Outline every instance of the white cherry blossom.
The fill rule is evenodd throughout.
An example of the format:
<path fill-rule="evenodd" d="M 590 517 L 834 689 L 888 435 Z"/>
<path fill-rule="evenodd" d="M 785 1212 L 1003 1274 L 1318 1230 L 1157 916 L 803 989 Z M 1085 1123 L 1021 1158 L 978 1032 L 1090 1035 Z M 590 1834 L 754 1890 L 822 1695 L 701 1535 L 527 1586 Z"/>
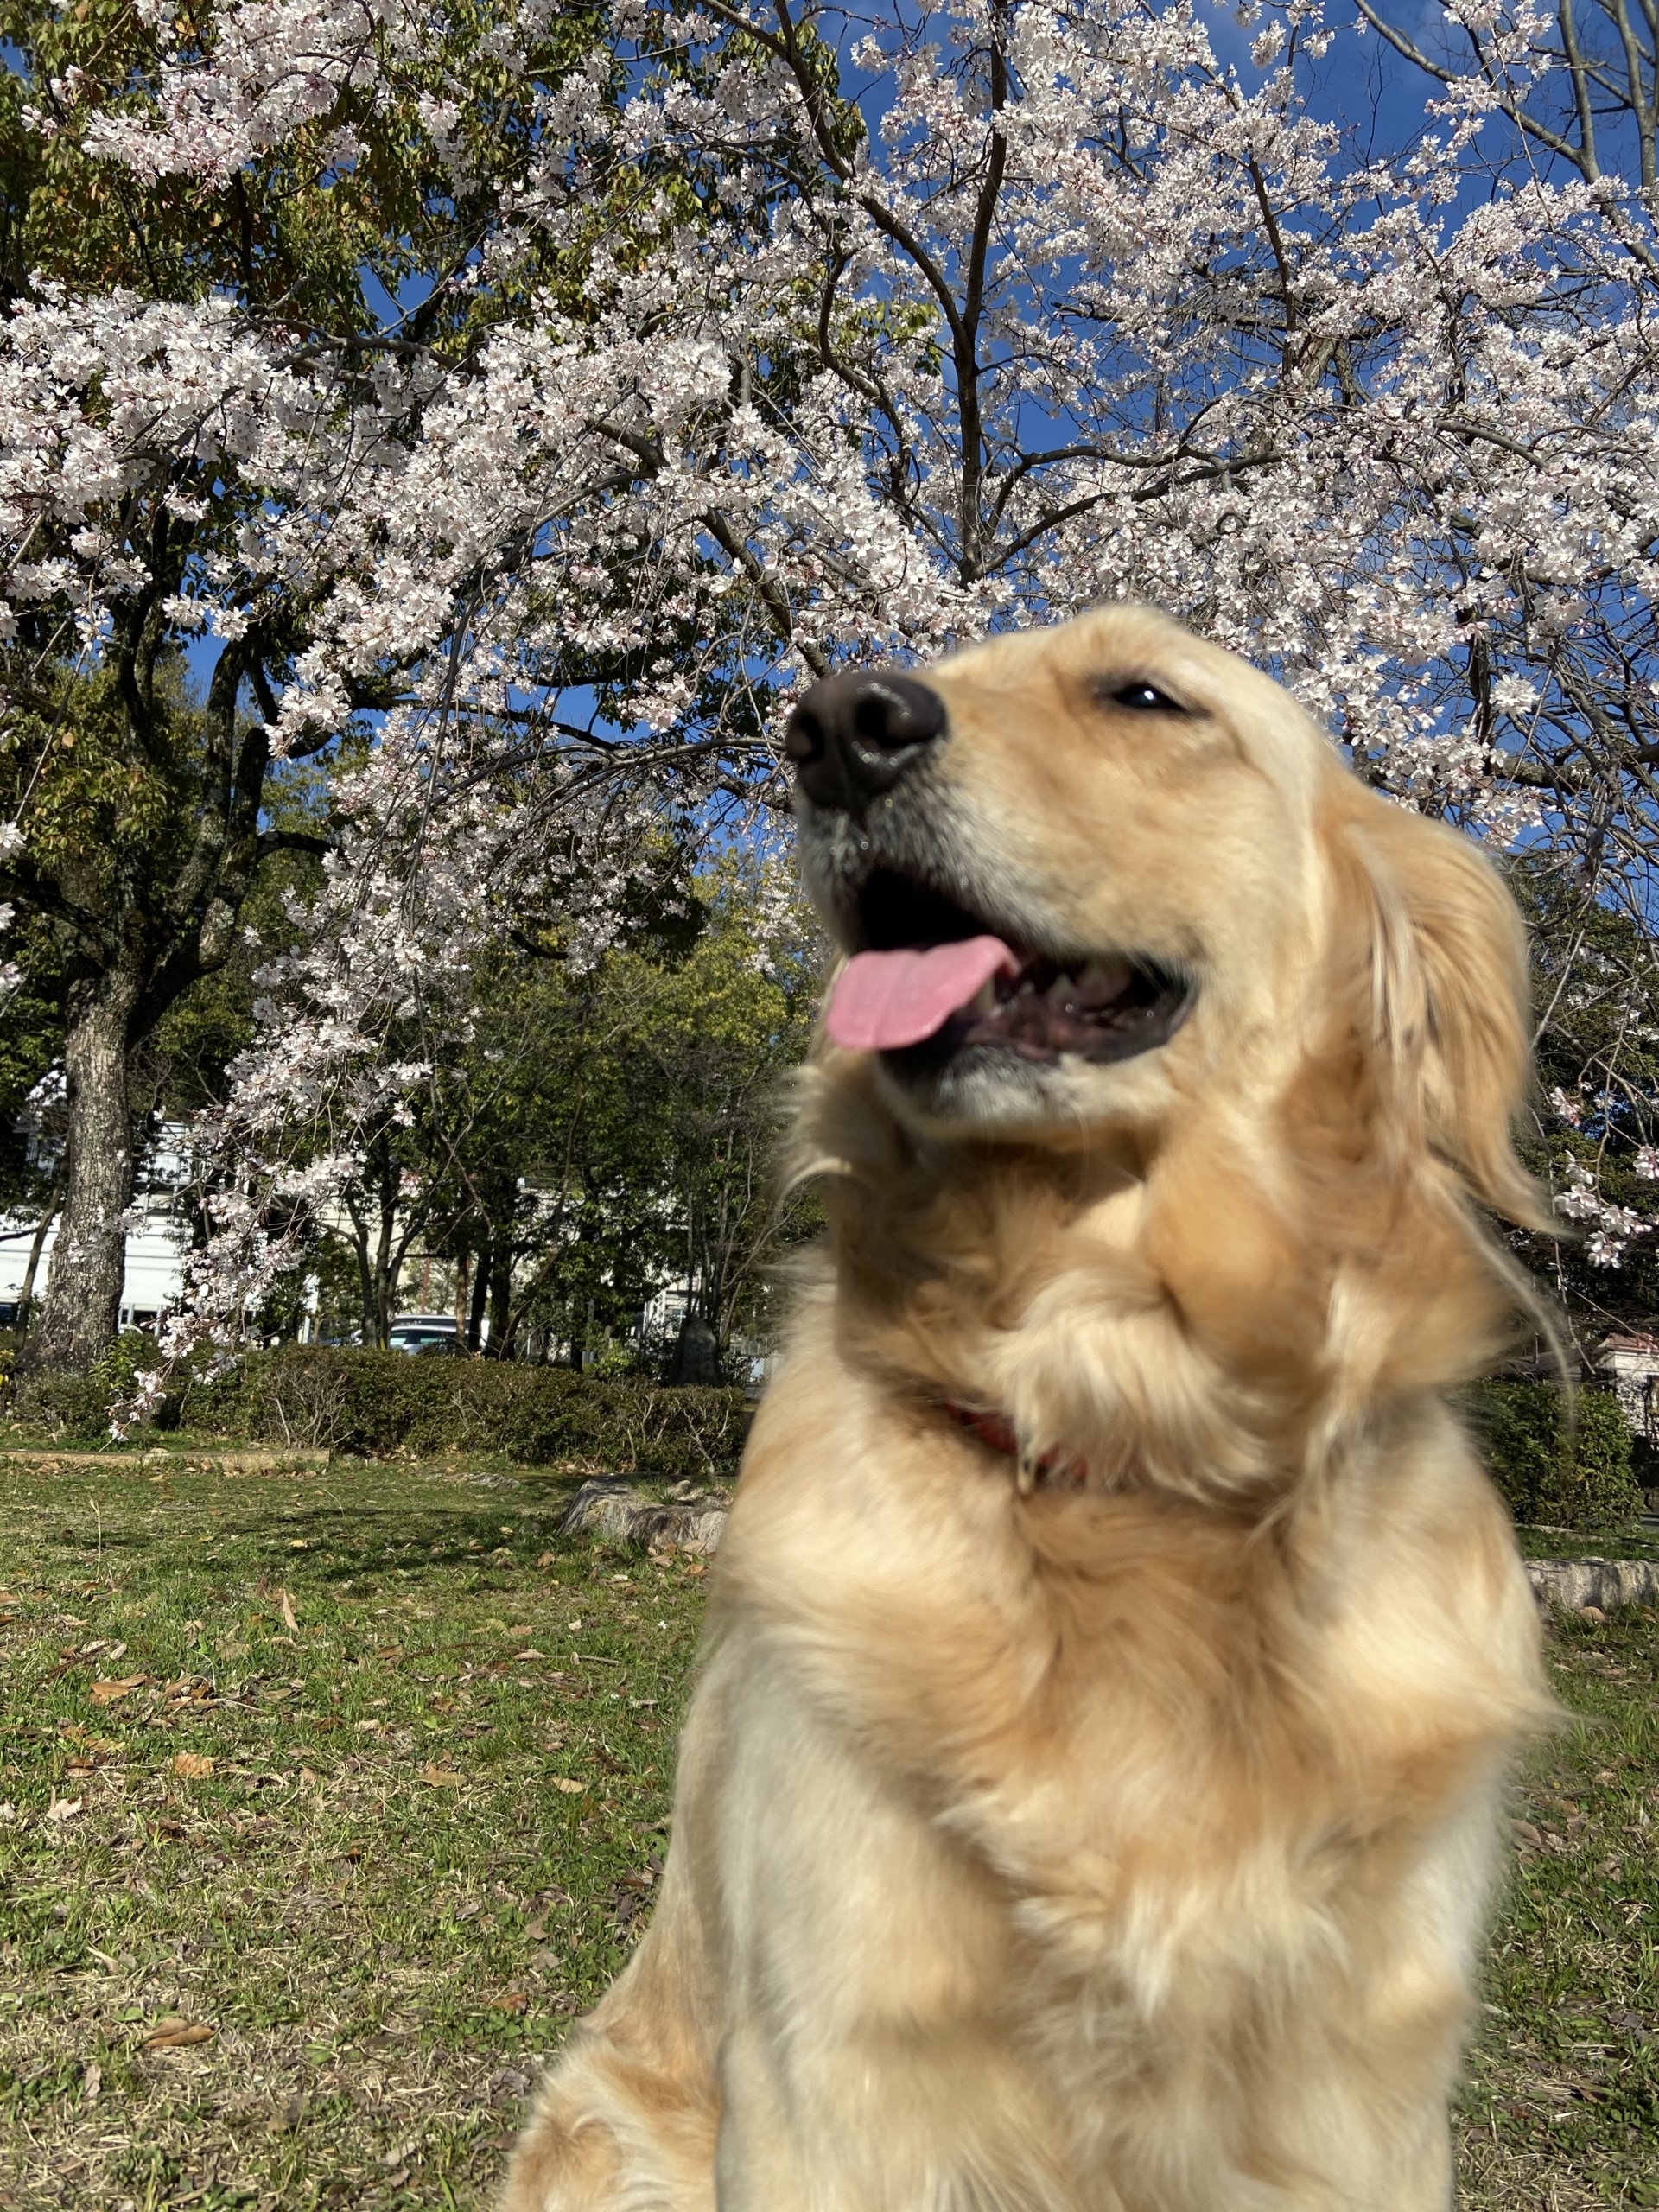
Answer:
<path fill-rule="evenodd" d="M 304 949 L 262 979 L 261 1033 L 201 1150 L 217 1185 L 215 1240 L 193 1262 L 199 1308 L 232 1318 L 295 1249 L 267 1224 L 348 1172 L 355 1130 L 414 1076 L 380 1045 L 417 1000 L 436 1039 L 463 1021 L 469 963 L 515 911 L 558 912 L 574 957 L 592 955 L 665 822 L 683 836 L 753 827 L 781 797 L 774 747 L 791 695 L 817 674 L 867 657 L 924 658 L 957 639 L 1128 594 L 1158 601 L 1283 677 L 1379 789 L 1503 848 L 1543 849 L 1649 897 L 1659 523 L 1659 272 L 1650 192 L 1541 148 L 1523 121 L 1550 56 L 1537 7 L 1447 0 L 1442 27 L 1484 60 L 1424 80 L 1427 129 L 1392 154 L 1320 110 L 1309 67 L 1357 36 L 1346 10 L 1262 0 L 1244 38 L 1201 0 L 964 0 L 933 13 L 632 0 L 611 11 L 609 39 L 529 88 L 537 120 L 465 267 L 434 277 L 500 309 L 462 353 L 400 340 L 353 348 L 227 296 L 185 306 L 39 289 L 12 310 L 0 359 L 0 627 L 52 605 L 93 653 L 113 603 L 147 588 L 156 517 L 203 533 L 162 603 L 177 632 L 261 649 L 259 701 L 279 749 L 315 750 L 355 721 L 368 750 L 336 791 L 340 833 Z M 88 146 L 146 178 L 221 179 L 306 130 L 343 166 L 358 158 L 365 107 L 401 100 L 462 190 L 464 114 L 436 62 L 454 27 L 396 0 L 245 0 L 213 14 L 213 38 L 170 45 L 152 98 L 77 113 Z M 1609 1265 L 1648 1224 L 1574 1181 L 1557 1201 Z M 552 19 L 544 0 L 493 17 L 491 51 L 517 70 Z M 523 275 L 559 253 L 581 283 L 538 293 Z M 318 1181 L 282 1185 L 302 1122 Z"/>

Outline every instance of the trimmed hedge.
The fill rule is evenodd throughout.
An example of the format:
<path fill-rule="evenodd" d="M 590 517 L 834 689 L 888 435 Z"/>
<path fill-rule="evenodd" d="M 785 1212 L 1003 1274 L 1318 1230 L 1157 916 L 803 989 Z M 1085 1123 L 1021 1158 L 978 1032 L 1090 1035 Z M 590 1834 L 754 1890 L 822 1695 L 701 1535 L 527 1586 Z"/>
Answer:
<path fill-rule="evenodd" d="M 82 1445 L 108 1444 L 111 1440 L 109 1409 L 112 1402 L 132 1394 L 137 1373 L 155 1368 L 157 1350 L 153 1338 L 142 1331 L 124 1331 L 100 1359 L 86 1373 L 55 1373 L 22 1379 L 11 1387 L 6 1409 L 11 1419 L 43 1430 L 56 1441 Z M 10 1385 L 11 1366 L 9 1358 L 4 1374 Z"/>
<path fill-rule="evenodd" d="M 1640 1516 L 1644 1501 L 1632 1471 L 1630 1430 L 1616 1397 L 1606 1389 L 1583 1389 L 1577 1400 L 1576 1433 L 1568 1433 L 1562 1389 L 1552 1382 L 1492 1379 L 1473 1385 L 1467 1399 L 1472 1426 L 1492 1475 L 1519 1522 L 1591 1531 L 1618 1527 Z"/>
<path fill-rule="evenodd" d="M 735 1471 L 753 1408 L 737 1389 L 663 1388 L 629 1380 L 601 1380 L 564 1369 L 332 1348 L 292 1346 L 243 1355 L 227 1371 L 210 1380 L 187 1379 L 168 1393 L 157 1425 L 293 1446 L 327 1448 L 367 1457 L 436 1457 L 451 1449 L 502 1453 L 527 1465 L 571 1464 L 602 1471 L 660 1473 L 698 1478 Z M 108 1441 L 110 1402 L 131 1390 L 133 1371 L 155 1359 L 153 1339 L 128 1332 L 89 1374 L 34 1377 L 17 1386 L 10 1417 L 61 1442 L 92 1445 Z"/>
<path fill-rule="evenodd" d="M 632 1381 L 602 1381 L 560 1368 L 365 1351 L 295 1346 L 245 1355 L 224 1376 L 188 1384 L 177 1400 L 177 1425 L 295 1446 L 321 1446 L 370 1457 L 436 1457 L 449 1449 L 499 1452 L 528 1465 L 574 1463 L 619 1472 L 653 1472 L 698 1478 L 735 1469 L 750 1417 L 750 1404 L 737 1389 L 664 1389 Z"/>
<path fill-rule="evenodd" d="M 369 1457 L 438 1457 L 451 1448 L 501 1453 L 528 1465 L 569 1464 L 613 1472 L 653 1472 L 700 1478 L 735 1470 L 752 1411 L 741 1391 L 599 1379 L 558 1368 L 330 1348 L 293 1346 L 244 1355 L 229 1371 L 209 1382 L 191 1381 L 168 1398 L 161 1424 L 294 1446 L 326 1447 Z M 1496 1482 L 1520 1522 L 1591 1531 L 1614 1528 L 1639 1517 L 1644 1502 L 1632 1468 L 1632 1437 L 1613 1394 L 1588 1389 L 1578 1399 L 1576 1436 L 1565 1433 L 1561 1389 L 1554 1382 L 1492 1380 L 1471 1386 L 1464 1402 Z M 99 1442 L 108 1438 L 107 1405 L 155 1352 L 149 1338 L 130 1332 L 90 1375 L 44 1376 L 19 1386 L 13 1416 L 66 1441 Z"/>

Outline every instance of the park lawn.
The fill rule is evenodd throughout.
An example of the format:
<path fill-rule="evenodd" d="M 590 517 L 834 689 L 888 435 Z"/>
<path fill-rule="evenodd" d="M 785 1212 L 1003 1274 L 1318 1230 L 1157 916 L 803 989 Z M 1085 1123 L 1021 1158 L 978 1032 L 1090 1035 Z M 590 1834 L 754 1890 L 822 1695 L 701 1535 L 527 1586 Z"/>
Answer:
<path fill-rule="evenodd" d="M 1589 1534 L 1562 1529 L 1522 1527 L 1517 1533 L 1522 1554 L 1529 1559 L 1544 1560 L 1597 1557 L 1623 1560 L 1659 1560 L 1659 1526 L 1634 1522 L 1613 1530 Z"/>
<path fill-rule="evenodd" d="M 0 1749 L 0 2205 L 143 2211 L 359 2204 L 461 2212 L 489 2204 L 535 2067 L 613 1976 L 645 1918 L 665 1838 L 672 1751 L 702 1610 L 701 1561 L 627 1556 L 553 1534 L 571 1485 L 533 1472 L 357 1465 L 232 1474 L 123 1455 L 100 1465 L 0 1464 L 4 1738 Z M 1517 1852 L 1463 2115 L 1465 2205 L 1491 2212 L 1659 2202 L 1659 1625 L 1643 1618 L 1557 1627 L 1551 1656 L 1563 1697 L 1588 1720 L 1534 1757 L 1518 1802 Z"/>
<path fill-rule="evenodd" d="M 1514 1866 L 1491 1950 L 1482 2031 L 1464 2099 L 1463 2204 L 1486 2212 L 1564 2212 L 1611 2203 L 1659 2207 L 1659 1622 L 1650 1610 L 1633 1610 L 1601 1624 L 1572 1618 L 1552 1624 L 1548 1654 L 1557 1693 L 1576 1719 L 1529 1759 L 1516 1809 Z"/>
<path fill-rule="evenodd" d="M 0 1647 L 0 2203 L 102 2208 L 487 2204 L 537 2063 L 615 1974 L 645 1915 L 665 1840 L 673 1747 L 702 1615 L 702 1561 L 623 1558 L 555 1533 L 570 1484 L 539 1478 L 368 1466 L 236 1476 L 163 1472 L 138 1459 L 46 1472 L 0 1460 L 0 1577 L 11 1620 Z"/>

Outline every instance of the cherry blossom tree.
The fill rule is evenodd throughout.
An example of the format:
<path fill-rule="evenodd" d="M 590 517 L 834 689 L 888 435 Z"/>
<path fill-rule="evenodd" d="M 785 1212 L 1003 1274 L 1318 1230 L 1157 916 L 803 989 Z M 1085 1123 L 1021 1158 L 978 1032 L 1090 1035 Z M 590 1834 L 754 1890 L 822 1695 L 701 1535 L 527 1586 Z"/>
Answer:
<path fill-rule="evenodd" d="M 278 705 L 309 642 L 312 610 L 333 588 L 346 487 L 408 455 L 423 395 L 442 382 L 420 364 L 466 352 L 474 304 L 443 282 L 481 230 L 524 132 L 484 22 L 461 26 L 470 99 L 465 130 L 433 108 L 430 41 L 389 60 L 355 133 L 343 119 L 360 91 L 365 18 L 308 31 L 267 16 L 241 26 L 280 89 L 245 112 L 235 92 L 236 26 L 211 70 L 191 76 L 169 18 L 153 11 L 79 8 L 70 16 L 10 8 L 4 27 L 29 67 L 0 80 L 10 133 L 3 181 L 10 307 L 0 395 L 0 528 L 9 539 L 0 627 L 6 690 L 0 754 L 0 911 L 60 984 L 67 1118 L 61 1224 L 45 1311 L 26 1349 L 33 1364 L 85 1363 L 114 1332 L 135 1149 L 129 1077 L 133 1057 L 181 995 L 227 959 L 253 880 L 276 853 L 326 840 L 272 823 L 273 785 L 308 755 L 337 758 L 355 717 L 396 696 L 395 655 L 341 678 L 336 720 L 284 731 Z M 143 118 L 183 113 L 193 140 L 190 174 L 144 157 Z M 456 143 L 470 137 L 500 174 L 462 194 L 451 189 Z M 394 332 L 373 302 L 423 276 L 423 299 Z M 555 56 L 582 50 L 585 27 L 562 25 L 542 43 Z M 206 677 L 199 702 L 184 697 L 183 655 L 194 648 Z M 0 996 L 24 978 L 16 958 L 0 968 Z M 318 139 L 319 97 L 334 127 Z M 188 108 L 195 91 L 225 111 Z"/>
<path fill-rule="evenodd" d="M 1659 1176 L 1652 1043 L 1659 983 L 1650 882 L 1654 753 L 1649 567 L 1637 561 L 1625 575 L 1626 620 L 1574 627 L 1560 640 L 1518 769 L 1545 798 L 1545 861 L 1519 879 L 1537 944 L 1545 1098 L 1537 1116 L 1535 1157 L 1556 1186 L 1559 1211 L 1584 1230 L 1577 1249 L 1548 1255 L 1548 1268 L 1567 1292 L 1566 1309 L 1592 1326 L 1655 1313 L 1652 1184 Z M 1659 20 L 1651 6 L 1619 0 L 1563 0 L 1518 8 L 1449 7 L 1407 30 L 1362 0 L 1361 19 L 1431 92 L 1430 112 L 1478 147 L 1488 190 L 1524 181 L 1537 169 L 1584 184 L 1622 249 L 1642 272 L 1632 299 L 1650 302 L 1655 274 L 1653 223 L 1659 208 L 1655 125 L 1659 84 Z M 1653 379 L 1635 363 L 1628 388 L 1611 397 L 1610 414 L 1651 415 Z M 1651 525 L 1652 496 L 1631 512 L 1637 542 Z M 1601 584 L 1604 572 L 1587 563 L 1586 585 Z"/>
<path fill-rule="evenodd" d="M 311 941 L 269 977 L 264 1033 L 218 1127 L 222 1237 L 199 1260 L 199 1302 L 226 1312 L 289 1255 L 261 1230 L 286 1139 L 303 1122 L 309 1190 L 424 1061 L 385 1064 L 375 1039 L 416 1006 L 441 1055 L 480 946 L 527 908 L 561 914 L 573 958 L 595 955 L 655 839 L 763 831 L 781 798 L 774 744 L 794 688 L 850 659 L 925 656 L 959 639 L 1127 594 L 1157 601 L 1282 675 L 1383 792 L 1551 864 L 1580 897 L 1650 919 L 1655 791 L 1656 279 L 1650 25 L 1615 81 L 1562 10 L 1450 0 L 1433 38 L 1401 40 L 1376 10 L 1274 0 L 1226 12 L 1194 0 L 976 0 L 866 12 L 803 0 L 613 0 L 555 48 L 543 0 L 503 0 L 498 11 L 252 0 L 188 22 L 153 0 L 154 63 L 114 85 L 60 76 L 35 123 L 125 191 L 213 197 L 307 162 L 319 194 L 358 178 L 393 119 L 427 150 L 410 200 L 448 255 L 401 269 L 373 327 L 261 294 L 232 270 L 181 309 L 203 399 L 166 414 L 141 332 L 160 308 L 128 292 L 30 286 L 14 308 L 0 387 L 13 606 L 73 626 L 79 651 L 98 661 L 137 598 L 240 651 L 282 629 L 235 695 L 275 756 L 355 738 Z M 158 582 L 153 517 L 188 448 L 189 486 L 238 486 L 236 527 Z M 1332 102 L 1382 53 L 1421 83 L 1421 125 L 1388 149 L 1385 118 Z M 1590 1179 L 1569 1205 L 1605 1230 L 1605 1255 L 1647 1225 Z"/>

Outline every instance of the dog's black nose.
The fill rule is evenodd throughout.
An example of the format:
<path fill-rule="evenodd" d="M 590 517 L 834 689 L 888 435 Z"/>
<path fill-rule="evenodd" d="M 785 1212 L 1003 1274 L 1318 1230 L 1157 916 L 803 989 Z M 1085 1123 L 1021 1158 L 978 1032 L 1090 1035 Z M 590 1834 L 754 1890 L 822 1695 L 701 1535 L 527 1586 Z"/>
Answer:
<path fill-rule="evenodd" d="M 923 683 L 898 672 L 881 670 L 845 672 L 818 681 L 804 693 L 790 719 L 785 735 L 785 752 L 797 766 L 798 783 L 815 806 L 860 813 L 869 801 L 891 789 L 915 759 L 946 731 L 944 702 Z"/>

